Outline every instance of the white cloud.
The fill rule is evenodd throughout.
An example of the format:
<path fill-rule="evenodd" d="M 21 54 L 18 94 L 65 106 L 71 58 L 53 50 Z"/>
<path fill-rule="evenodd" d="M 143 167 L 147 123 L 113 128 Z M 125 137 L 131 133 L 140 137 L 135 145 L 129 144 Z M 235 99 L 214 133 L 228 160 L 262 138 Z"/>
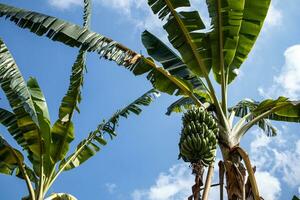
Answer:
<path fill-rule="evenodd" d="M 279 180 L 268 172 L 264 171 L 257 171 L 255 174 L 257 181 L 258 186 L 260 193 L 261 196 L 266 200 L 275 200 L 279 199 L 281 191 L 281 188 Z"/>
<path fill-rule="evenodd" d="M 135 200 L 186 200 L 192 193 L 191 187 L 194 185 L 194 177 L 191 173 L 191 170 L 187 164 L 175 164 L 169 169 L 167 173 L 161 173 L 156 179 L 155 184 L 149 187 L 148 189 L 136 190 L 132 193 L 132 199 Z M 212 187 L 209 194 L 209 199 L 214 200 L 219 198 L 219 187 Z M 217 173 L 218 168 L 215 168 L 215 172 L 213 178 L 213 183 L 218 182 L 218 171 Z M 205 174 L 204 177 L 205 180 Z M 225 196 L 226 198 L 226 193 Z"/>
<path fill-rule="evenodd" d="M 155 184 L 149 187 L 148 189 L 136 190 L 132 193 L 132 199 L 135 200 L 186 200 L 191 194 L 191 188 L 194 183 L 194 177 L 191 173 L 191 169 L 189 168 L 187 164 L 176 164 L 169 169 L 167 173 L 161 173 L 156 179 Z M 278 200 L 281 192 L 280 182 L 275 176 L 270 173 L 266 171 L 258 171 L 256 172 L 256 176 L 260 190 L 261 195 L 263 196 L 265 200 Z M 212 187 L 210 191 L 209 198 L 210 200 L 214 200 L 219 198 L 219 187 Z M 213 177 L 213 183 L 218 183 L 218 169 L 219 168 L 215 167 L 215 172 Z M 225 198 L 227 198 L 226 193 L 224 188 Z"/>
<path fill-rule="evenodd" d="M 276 162 L 273 168 L 273 170 L 277 170 L 281 172 L 284 176 L 283 175 L 283 180 L 290 185 L 290 186 L 295 187 L 300 185 L 300 179 L 299 181 L 300 173 L 300 169 L 298 165 L 295 163 L 298 163 L 300 159 L 300 140 L 298 140 L 295 145 L 295 149 L 293 150 L 289 150 L 281 151 L 273 148 L 273 152 L 275 157 Z"/>
<path fill-rule="evenodd" d="M 284 181 L 286 183 L 291 187 L 298 187 L 300 184 L 299 176 L 300 178 L 300 170 L 299 166 L 294 163 L 298 163 L 300 159 L 300 140 L 295 140 L 291 139 L 291 141 L 282 136 L 283 133 L 280 130 L 277 136 L 273 138 L 269 138 L 261 133 L 259 134 L 260 131 L 256 130 L 251 132 L 255 135 L 255 139 L 250 143 L 251 150 L 250 155 L 252 159 L 252 163 L 257 166 L 258 172 L 263 171 L 268 171 L 270 176 L 278 175 L 280 181 Z M 277 192 L 280 192 L 274 180 L 273 179 L 274 191 L 277 187 Z M 289 133 L 286 128 L 284 128 L 285 135 Z M 261 175 L 257 175 L 258 178 Z"/>
<path fill-rule="evenodd" d="M 117 185 L 113 183 L 106 183 L 105 185 L 108 192 L 112 194 L 113 193 L 114 193 L 117 187 Z"/>
<path fill-rule="evenodd" d="M 265 20 L 265 24 L 266 28 L 278 26 L 282 25 L 283 16 L 281 10 L 276 7 L 275 3 L 271 3 L 270 7 L 269 8 L 267 16 Z"/>
<path fill-rule="evenodd" d="M 104 6 L 114 9 L 118 10 L 124 14 L 129 15 L 130 15 L 131 9 L 135 2 L 137 2 L 137 0 L 96 0 L 97 3 L 99 3 Z"/>
<path fill-rule="evenodd" d="M 51 5 L 56 8 L 61 9 L 67 9 L 73 6 L 75 6 L 82 5 L 83 1 L 84 0 L 48 0 L 50 4 Z"/>
<path fill-rule="evenodd" d="M 284 52 L 285 62 L 285 63 L 281 69 L 279 75 L 275 76 L 273 81 L 273 85 L 267 89 L 265 89 L 261 87 L 258 89 L 259 93 L 263 96 L 269 98 L 269 97 L 276 98 L 277 96 L 284 95 L 292 99 L 296 99 L 300 97 L 300 58 L 300 45 L 295 45 L 290 47 Z"/>
<path fill-rule="evenodd" d="M 149 200 L 182 200 L 187 198 L 191 193 L 191 187 L 194 183 L 194 178 L 191 174 L 191 170 L 187 164 L 178 164 L 173 166 L 169 169 L 167 173 L 161 173 L 156 180 L 156 183 L 147 190 L 135 190 L 132 195 L 133 199 L 136 200 L 146 199 Z"/>

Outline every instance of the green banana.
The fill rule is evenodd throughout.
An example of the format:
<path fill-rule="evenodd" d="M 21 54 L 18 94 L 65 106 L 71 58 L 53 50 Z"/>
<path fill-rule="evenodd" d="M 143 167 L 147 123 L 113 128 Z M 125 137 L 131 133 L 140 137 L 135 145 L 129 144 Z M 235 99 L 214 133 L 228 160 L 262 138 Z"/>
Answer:
<path fill-rule="evenodd" d="M 193 163 L 200 162 L 207 166 L 214 160 L 217 144 L 217 140 L 219 129 L 217 128 L 218 126 L 215 120 L 211 114 L 202 108 L 192 108 L 185 113 L 182 118 L 183 127 L 181 131 L 181 135 L 179 143 L 179 149 L 180 151 L 179 158 L 182 158 L 184 161 Z"/>

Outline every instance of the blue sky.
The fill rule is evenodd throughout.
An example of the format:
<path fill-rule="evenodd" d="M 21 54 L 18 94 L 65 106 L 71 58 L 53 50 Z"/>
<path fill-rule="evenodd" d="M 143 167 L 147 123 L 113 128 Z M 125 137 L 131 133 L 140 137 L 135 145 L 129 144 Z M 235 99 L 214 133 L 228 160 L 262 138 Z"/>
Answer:
<path fill-rule="evenodd" d="M 145 108 L 140 117 L 132 116 L 126 120 L 121 120 L 118 130 L 118 137 L 107 145 L 93 158 L 75 170 L 62 174 L 57 180 L 50 192 L 64 192 L 72 194 L 80 200 L 98 199 L 133 200 L 183 200 L 190 194 L 190 187 L 193 183 L 190 169 L 181 161 L 177 161 L 179 133 L 181 126 L 181 114 L 176 114 L 169 116 L 164 115 L 166 109 L 176 98 L 163 94 L 149 107 Z M 254 49 L 241 69 L 239 76 L 229 89 L 229 97 L 231 106 L 245 98 L 252 98 L 258 100 L 285 95 L 293 99 L 300 99 L 300 53 L 299 2 L 295 0 L 273 0 L 265 25 Z M 37 78 L 48 102 L 52 123 L 56 120 L 61 99 L 67 88 L 70 71 L 78 50 L 50 41 L 46 38 L 36 36 L 26 30 L 22 30 L 11 23 L 1 19 L 0 24 L 0 35 L 7 45 L 26 79 L 32 76 Z M 262 194 L 266 200 L 291 199 L 292 195 L 300 193 L 300 170 L 299 166 L 300 148 L 299 124 L 276 123 L 279 133 L 276 138 L 268 138 L 256 128 L 252 128 L 240 144 L 248 151 L 257 169 L 256 174 Z M 83 100 L 80 106 L 81 114 L 75 116 L 76 139 L 72 144 L 72 148 L 104 119 L 109 117 L 118 109 L 126 105 L 152 87 L 144 77 L 135 77 L 125 69 L 105 60 L 100 60 L 96 54 L 88 54 L 88 69 L 83 90 Z M 144 0 L 94 0 L 92 29 L 122 43 L 138 52 L 146 53 L 140 41 L 140 34 L 146 28 L 166 41 L 166 35 L 160 27 L 161 23 L 151 13 Z M 0 2 L 46 13 L 81 25 L 81 0 L 46 0 L 42 1 L 0 0 Z M 0 192 L 2 200 L 12 200 L 19 199 L 26 194 L 25 183 L 13 177 L 0 175 Z M 200 10 L 204 20 L 209 21 L 203 1 L 193 0 L 193 5 Z M 1 90 L 0 107 L 8 107 L 7 103 Z M 15 145 L 5 130 L 1 126 L 0 131 L 11 143 Z M 217 189 L 213 189 L 211 199 L 216 199 Z"/>

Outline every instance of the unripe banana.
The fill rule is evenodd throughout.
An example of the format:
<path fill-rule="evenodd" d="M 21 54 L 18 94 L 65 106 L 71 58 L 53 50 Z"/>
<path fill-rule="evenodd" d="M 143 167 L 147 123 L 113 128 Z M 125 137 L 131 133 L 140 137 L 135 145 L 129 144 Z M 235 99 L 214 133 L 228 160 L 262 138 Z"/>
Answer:
<path fill-rule="evenodd" d="M 209 165 L 214 159 L 216 150 L 218 130 L 216 122 L 210 113 L 209 113 L 202 108 L 192 108 L 185 113 L 182 118 L 183 126 L 181 132 L 181 136 L 180 140 L 179 145 L 180 152 L 179 157 L 183 159 L 184 161 L 194 163 L 201 162 L 205 165 Z"/>

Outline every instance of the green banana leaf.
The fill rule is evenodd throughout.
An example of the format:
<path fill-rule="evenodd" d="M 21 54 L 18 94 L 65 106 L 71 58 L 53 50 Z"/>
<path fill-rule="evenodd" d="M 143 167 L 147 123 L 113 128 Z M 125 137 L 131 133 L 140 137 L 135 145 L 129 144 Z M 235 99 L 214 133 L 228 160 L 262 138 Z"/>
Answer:
<path fill-rule="evenodd" d="M 85 68 L 86 56 L 84 49 L 83 51 L 81 48 L 74 64 L 72 68 L 72 73 L 70 77 L 70 82 L 68 90 L 66 94 L 63 98 L 59 110 L 59 119 L 57 120 L 52 128 L 52 140 L 53 142 L 51 148 L 51 156 L 55 162 L 59 162 L 58 161 L 64 158 L 69 149 L 69 144 L 73 141 L 74 137 L 74 129 L 72 121 L 71 122 L 74 110 L 78 110 L 79 112 L 78 105 L 79 101 L 80 103 L 81 95 L 81 87 L 83 83 L 83 77 Z"/>
<path fill-rule="evenodd" d="M 91 0 L 84 0 L 84 6 L 83 21 L 83 27 L 90 28 L 91 22 L 91 17 L 92 11 L 91 13 L 92 4 Z"/>
<path fill-rule="evenodd" d="M 20 163 L 23 163 L 24 159 L 23 155 L 16 149 L 15 149 L 9 145 L 5 139 L 0 135 L 0 173 L 6 174 L 9 175 L 13 175 L 18 167 Z"/>
<path fill-rule="evenodd" d="M 268 120 L 287 122 L 293 122 L 300 123 L 300 101 L 291 101 L 285 97 L 279 97 L 277 100 L 269 99 L 259 102 L 249 99 L 244 100 L 239 102 L 236 106 L 230 108 L 229 111 L 234 110 L 237 117 L 243 117 L 249 113 L 253 113 L 252 114 L 247 121 L 250 121 L 256 117 L 273 109 L 275 110 L 267 116 L 258 121 L 256 124 L 270 136 L 276 135 L 277 131 L 275 127 Z"/>
<path fill-rule="evenodd" d="M 212 30 L 209 32 L 211 45 L 212 59 L 212 66 L 216 81 L 221 84 L 221 72 L 223 67 L 225 78 L 228 70 L 229 66 L 232 62 L 236 53 L 237 48 L 239 39 L 239 34 L 242 22 L 244 10 L 245 0 L 238 0 L 240 1 L 231 0 L 223 1 L 219 0 L 206 0 L 208 7 L 209 15 L 211 19 Z"/>
<path fill-rule="evenodd" d="M 57 18 L 40 13 L 30 11 L 3 4 L 0 4 L 0 17 L 4 17 L 8 18 L 22 28 L 27 29 L 36 34 L 41 36 L 44 35 L 52 40 L 61 42 L 69 46 L 74 47 L 80 47 L 84 50 L 93 52 L 97 52 L 100 56 L 113 61 L 120 65 L 129 66 L 132 58 L 136 56 L 136 53 L 117 43 L 109 38 L 105 37 L 104 36 L 88 30 L 87 28 L 76 25 Z"/>
<path fill-rule="evenodd" d="M 63 98 L 59 110 L 59 119 L 55 123 L 52 129 L 52 140 L 53 142 L 51 146 L 51 156 L 55 163 L 64 158 L 67 153 L 69 149 L 69 143 L 73 142 L 74 136 L 74 129 L 72 121 L 72 117 L 75 109 L 79 112 L 78 104 L 79 104 L 81 100 L 81 89 L 83 84 L 84 76 L 84 71 L 86 67 L 86 51 L 81 48 L 78 53 L 76 60 L 72 67 L 69 86 L 66 94 Z M 90 28 L 91 14 L 91 1 L 85 0 L 84 3 L 83 26 L 88 29 Z"/>
<path fill-rule="evenodd" d="M 261 102 L 253 112 L 254 114 L 258 115 L 271 109 L 278 109 L 266 118 L 277 121 L 294 122 L 300 122 L 300 101 L 292 101 L 285 97 L 282 97 L 282 96 L 275 100 L 271 99 L 267 99 Z"/>
<path fill-rule="evenodd" d="M 14 138 L 16 139 L 18 143 L 22 145 L 22 147 L 28 151 L 28 157 L 33 163 L 35 167 L 34 169 L 37 170 L 39 169 L 38 164 L 40 161 L 40 157 L 42 149 L 41 143 L 42 141 L 40 136 L 39 127 L 39 121 L 35 107 L 31 95 L 21 74 L 12 56 L 8 50 L 6 46 L 0 38 L 0 83 L 3 90 L 8 100 L 17 120 L 17 125 L 21 132 L 15 132 Z"/>
<path fill-rule="evenodd" d="M 90 31 L 86 27 L 81 27 L 75 24 L 50 16 L 40 13 L 34 12 L 3 4 L 0 4 L 0 17 L 8 18 L 17 25 L 22 28 L 27 29 L 40 36 L 44 35 L 52 40 L 61 42 L 72 47 L 78 47 L 89 52 L 96 52 L 103 58 L 114 61 L 118 64 L 124 66 L 128 69 L 133 72 L 134 75 L 141 75 L 147 73 L 147 77 L 154 87 L 162 92 L 180 95 L 186 94 L 183 90 L 193 93 L 191 87 L 186 81 L 181 79 L 178 77 L 171 77 L 169 73 L 162 68 L 156 67 L 152 61 L 146 58 L 111 39 L 97 33 Z"/>
<path fill-rule="evenodd" d="M 168 34 L 168 38 L 173 47 L 179 51 L 184 62 L 193 73 L 199 76 L 207 76 L 211 68 L 211 52 L 209 42 L 209 36 L 202 32 L 205 30 L 205 26 L 199 15 L 198 11 L 183 11 L 177 12 L 175 9 L 186 7 L 190 7 L 190 3 L 189 0 L 174 1 L 172 0 L 148 0 L 148 3 L 152 10 L 154 14 L 158 14 L 158 17 L 162 20 L 167 19 L 164 28 Z"/>
<path fill-rule="evenodd" d="M 51 166 L 52 160 L 50 157 L 51 135 L 51 125 L 49 113 L 47 104 L 43 93 L 40 88 L 36 79 L 31 77 L 27 82 L 27 86 L 34 104 L 35 109 L 37 114 L 39 126 L 39 134 L 35 137 L 37 137 L 36 140 L 40 140 L 42 144 L 43 164 L 45 174 L 49 175 L 51 171 Z M 33 163 L 34 167 L 34 168 L 38 168 L 40 164 L 37 164 Z"/>
<path fill-rule="evenodd" d="M 162 65 L 171 75 L 180 77 L 190 83 L 193 87 L 193 89 L 201 90 L 205 90 L 205 88 L 201 79 L 194 75 L 187 67 L 183 62 L 181 58 L 166 45 L 160 40 L 158 38 L 148 31 L 144 31 L 142 34 L 142 42 L 148 53 L 151 57 L 162 64 Z"/>
<path fill-rule="evenodd" d="M 0 108 L 0 124 L 4 125 L 6 127 L 8 131 L 13 137 L 21 133 L 20 129 L 18 128 L 16 116 L 12 113 L 2 108 Z M 20 170 L 19 171 L 19 166 L 13 165 L 15 166 L 12 166 L 16 168 L 12 169 L 12 167 L 8 167 L 3 163 L 1 164 L 0 165 L 2 166 L 3 170 L 8 172 L 11 170 L 13 170 L 9 174 L 13 174 L 13 171 L 15 171 L 15 175 L 20 178 L 24 179 L 24 177 Z M 37 182 L 37 179 L 32 169 L 24 164 L 25 168 L 26 171 L 31 181 L 35 183 Z M 9 145 L 1 135 L 0 136 L 0 141 L 1 139 L 3 146 L 4 144 Z M 18 142 L 22 141 L 25 142 L 25 140 L 23 139 L 19 140 L 16 138 L 14 139 Z M 3 159 L 0 155 L 0 162 L 2 162 L 2 158 Z M 15 149 L 16 151 L 14 152 L 19 152 L 19 151 Z M 19 144 L 22 146 L 22 143 Z M 20 155 L 19 153 L 16 154 Z M 6 146 L 9 147 L 11 146 Z"/>
<path fill-rule="evenodd" d="M 186 95 L 188 91 L 188 93 L 193 93 L 193 87 L 188 81 L 181 78 L 177 76 L 171 76 L 171 75 L 168 71 L 161 67 L 157 67 L 154 62 L 151 58 L 147 58 L 141 57 L 134 67 L 133 66 L 132 70 L 135 75 L 140 75 L 146 73 L 147 73 L 147 79 L 152 83 L 153 87 L 161 92 L 163 92 L 171 95 L 175 94 L 176 95 Z"/>
<path fill-rule="evenodd" d="M 242 64 L 245 60 L 253 47 L 262 27 L 268 11 L 271 0 L 261 0 L 257 1 L 249 0 L 245 0 L 244 10 L 243 14 L 243 18 L 239 33 L 239 38 L 237 47 L 235 55 L 229 67 L 228 82 L 229 83 L 233 81 L 237 75 L 236 70 L 240 68 Z"/>
<path fill-rule="evenodd" d="M 255 110 L 258 106 L 259 104 L 260 103 L 250 99 L 247 99 L 240 101 L 238 104 L 233 107 L 229 108 L 229 110 L 230 112 L 235 111 L 235 116 L 241 118 L 251 113 L 253 114 L 253 110 Z M 262 129 L 267 136 L 276 136 L 277 134 L 277 129 L 269 120 L 269 119 L 264 118 L 260 120 L 255 124 L 261 129 Z M 246 121 L 248 122 L 255 118 L 256 116 L 257 115 L 252 115 L 248 117 Z"/>
<path fill-rule="evenodd" d="M 300 200 L 297 196 L 294 195 L 292 199 L 293 200 Z"/>
<path fill-rule="evenodd" d="M 6 127 L 8 131 L 11 135 L 17 142 L 20 146 L 25 147 L 26 147 L 26 141 L 24 137 L 22 137 L 22 133 L 18 126 L 16 115 L 13 113 L 12 113 L 9 111 L 2 108 L 0 108 L 0 123 Z"/>
<path fill-rule="evenodd" d="M 228 77 L 227 83 L 231 83 L 238 74 L 237 71 L 245 60 L 250 52 L 259 34 L 266 16 L 269 6 L 270 0 L 255 1 L 251 0 L 241 0 L 237 1 L 233 0 L 228 0 L 224 1 L 220 0 L 206 0 L 212 25 L 211 30 L 209 33 L 212 53 L 213 70 L 216 81 L 221 84 L 221 72 L 223 67 L 224 73 L 224 78 Z"/>
<path fill-rule="evenodd" d="M 127 118 L 131 112 L 138 115 L 142 112 L 140 106 L 147 106 L 160 94 L 156 89 L 151 89 L 133 102 L 121 110 L 116 112 L 107 122 L 103 121 L 102 123 L 98 125 L 97 129 L 89 134 L 89 136 L 78 144 L 76 151 L 69 156 L 65 159 L 60 162 L 59 168 L 65 170 L 69 170 L 79 166 L 80 165 L 93 156 L 99 151 L 101 146 L 107 143 L 104 137 L 106 132 L 110 136 L 111 140 L 116 135 L 115 130 L 118 125 L 119 119 L 121 117 Z"/>

